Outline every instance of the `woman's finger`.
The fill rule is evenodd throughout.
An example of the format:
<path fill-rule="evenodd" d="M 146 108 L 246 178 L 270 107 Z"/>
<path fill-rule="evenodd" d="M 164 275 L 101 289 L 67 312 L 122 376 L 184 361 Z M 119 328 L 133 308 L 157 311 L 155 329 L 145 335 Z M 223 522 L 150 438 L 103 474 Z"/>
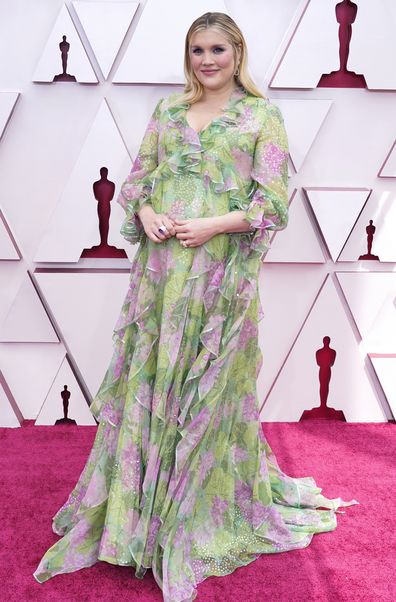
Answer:
<path fill-rule="evenodd" d="M 158 229 L 164 225 L 165 225 L 161 219 L 159 223 L 154 222 L 152 225 L 152 230 L 151 230 L 156 236 L 162 240 L 166 240 L 167 237 L 166 232 L 166 231 L 163 233 Z"/>
<path fill-rule="evenodd" d="M 163 223 L 167 230 L 167 233 L 169 237 L 174 236 L 176 233 L 174 226 L 171 220 L 165 215 L 163 217 Z"/>
<path fill-rule="evenodd" d="M 154 234 L 153 232 L 148 232 L 147 235 L 149 239 L 156 243 L 161 243 L 162 241 L 162 239 L 161 239 Z"/>
<path fill-rule="evenodd" d="M 177 225 L 177 224 L 174 226 L 175 232 L 186 232 L 188 231 L 188 227 L 186 223 L 186 225 Z"/>

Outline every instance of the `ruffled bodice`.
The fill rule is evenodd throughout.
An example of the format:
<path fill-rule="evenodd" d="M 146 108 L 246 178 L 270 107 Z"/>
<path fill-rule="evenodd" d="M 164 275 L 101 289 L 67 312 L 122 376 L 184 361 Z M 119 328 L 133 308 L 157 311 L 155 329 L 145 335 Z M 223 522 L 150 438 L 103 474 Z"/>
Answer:
<path fill-rule="evenodd" d="M 178 101 L 180 94 L 175 94 L 159 101 L 151 118 L 141 147 L 132 169 L 122 186 L 117 200 L 126 210 L 126 218 L 121 229 L 123 236 L 132 243 L 140 241 L 146 236 L 136 213 L 143 203 L 150 203 L 156 211 L 166 213 L 171 217 L 205 217 L 211 215 L 221 215 L 234 210 L 245 210 L 247 219 L 256 230 L 252 232 L 233 234 L 227 237 L 217 235 L 218 240 L 206 244 L 207 250 L 218 246 L 222 239 L 226 246 L 225 238 L 231 238 L 230 244 L 240 248 L 249 247 L 249 251 L 261 255 L 269 249 L 269 231 L 286 228 L 288 216 L 288 142 L 280 110 L 268 100 L 250 95 L 242 88 L 237 88 L 232 94 L 221 115 L 213 120 L 202 132 L 198 133 L 187 124 L 186 113 L 189 105 Z M 186 188 L 194 189 L 194 194 L 185 199 Z"/>

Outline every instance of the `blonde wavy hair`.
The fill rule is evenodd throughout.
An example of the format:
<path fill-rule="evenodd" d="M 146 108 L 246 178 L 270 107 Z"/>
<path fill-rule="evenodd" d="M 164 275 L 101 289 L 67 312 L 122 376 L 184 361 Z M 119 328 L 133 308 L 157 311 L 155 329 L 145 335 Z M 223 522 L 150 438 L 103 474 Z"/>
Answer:
<path fill-rule="evenodd" d="M 203 94 L 203 86 L 196 77 L 192 68 L 190 57 L 190 49 L 192 37 L 196 32 L 210 28 L 214 28 L 220 32 L 228 41 L 233 46 L 234 58 L 236 64 L 238 48 L 240 52 L 240 61 L 238 66 L 239 74 L 234 76 L 235 81 L 238 86 L 242 86 L 247 92 L 256 97 L 266 98 L 257 87 L 249 74 L 247 65 L 248 61 L 247 45 L 241 30 L 230 16 L 224 13 L 216 12 L 207 12 L 195 20 L 191 25 L 186 35 L 185 41 L 184 70 L 186 81 L 182 95 L 178 97 L 175 103 L 185 103 L 192 104 L 200 100 Z"/>

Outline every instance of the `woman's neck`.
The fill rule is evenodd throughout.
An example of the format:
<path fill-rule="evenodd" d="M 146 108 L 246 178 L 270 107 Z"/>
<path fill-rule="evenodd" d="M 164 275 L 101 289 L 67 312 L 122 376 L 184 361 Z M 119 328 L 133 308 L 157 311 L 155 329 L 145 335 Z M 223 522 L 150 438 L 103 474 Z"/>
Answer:
<path fill-rule="evenodd" d="M 233 82 L 225 87 L 218 90 L 214 90 L 206 88 L 204 88 L 203 93 L 201 100 L 210 104 L 222 104 L 228 100 L 233 92 L 237 89 L 237 85 Z"/>

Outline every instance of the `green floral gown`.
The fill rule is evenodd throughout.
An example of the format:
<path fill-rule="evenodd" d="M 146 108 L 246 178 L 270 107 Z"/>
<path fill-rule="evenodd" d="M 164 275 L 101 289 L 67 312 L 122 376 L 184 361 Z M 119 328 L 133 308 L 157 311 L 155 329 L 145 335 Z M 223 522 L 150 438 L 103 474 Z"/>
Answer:
<path fill-rule="evenodd" d="M 160 100 L 150 120 L 137 157 L 117 199 L 127 213 L 120 232 L 130 243 L 139 243 L 131 268 L 130 283 L 113 335 L 114 351 L 111 363 L 90 408 L 99 423 L 93 447 L 74 490 L 53 518 L 53 531 L 63 537 L 46 552 L 33 576 L 40 582 L 102 561 L 134 567 L 135 576 L 141 578 L 150 567 L 166 602 L 176 602 L 196 599 L 198 583 L 211 575 L 225 575 L 265 554 L 307 547 L 315 533 L 335 530 L 337 508 L 359 502 L 325 498 L 312 477 L 293 478 L 283 473 L 262 431 L 255 383 L 263 360 L 258 343 L 258 322 L 263 316 L 257 287 L 261 258 L 269 248 L 269 231 L 285 229 L 288 219 L 288 144 L 281 111 L 267 99 L 258 98 L 237 87 L 220 115 L 198 134 L 186 122 L 187 105 L 178 101 L 179 93 Z M 148 239 L 136 213 L 143 203 L 150 203 L 155 211 L 183 219 L 222 215 L 234 210 L 244 210 L 253 230 L 243 233 L 219 234 L 201 246 L 184 248 L 175 236 L 159 244 Z"/>

